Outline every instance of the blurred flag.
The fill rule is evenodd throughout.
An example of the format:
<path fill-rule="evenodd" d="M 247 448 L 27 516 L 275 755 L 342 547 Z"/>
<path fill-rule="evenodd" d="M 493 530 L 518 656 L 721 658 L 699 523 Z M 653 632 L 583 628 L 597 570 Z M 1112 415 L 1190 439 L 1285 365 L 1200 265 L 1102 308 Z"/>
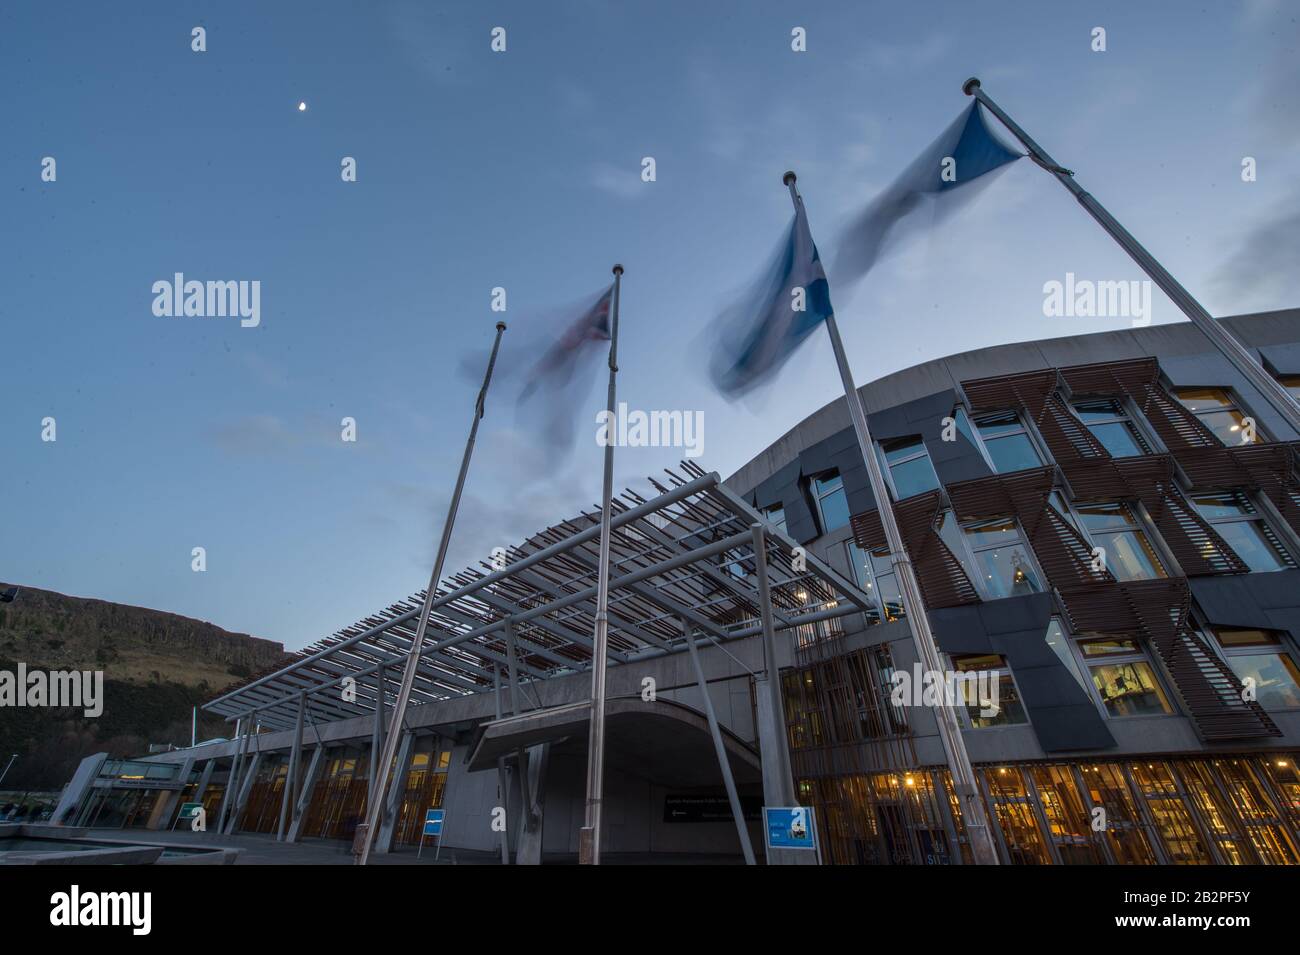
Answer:
<path fill-rule="evenodd" d="M 895 227 L 912 213 L 927 208 L 931 211 L 930 225 L 951 211 L 953 203 L 943 201 L 961 187 L 975 182 L 1023 156 L 1002 143 L 988 126 L 979 102 L 973 102 L 906 171 L 856 218 L 841 237 L 832 270 L 838 282 L 858 281 L 875 265 L 887 240 L 895 240 Z M 979 190 L 965 189 L 955 194 L 970 197 Z"/>
<path fill-rule="evenodd" d="M 810 232 L 805 211 L 801 201 L 787 234 L 766 269 L 748 291 L 741 294 L 739 303 L 723 312 L 714 323 L 715 340 L 711 350 L 710 373 L 716 387 L 729 398 L 742 395 L 769 379 L 818 325 L 832 313 L 827 279 Z"/>
<path fill-rule="evenodd" d="M 495 370 L 496 389 L 512 398 L 516 407 L 516 423 L 554 448 L 566 449 L 572 446 L 579 424 L 589 423 L 595 432 L 595 407 L 586 408 L 610 338 L 610 315 L 613 285 L 593 296 L 570 305 L 533 314 L 510 314 L 511 333 L 506 338 Z M 462 373 L 471 376 L 482 365 L 480 354 L 462 361 Z"/>

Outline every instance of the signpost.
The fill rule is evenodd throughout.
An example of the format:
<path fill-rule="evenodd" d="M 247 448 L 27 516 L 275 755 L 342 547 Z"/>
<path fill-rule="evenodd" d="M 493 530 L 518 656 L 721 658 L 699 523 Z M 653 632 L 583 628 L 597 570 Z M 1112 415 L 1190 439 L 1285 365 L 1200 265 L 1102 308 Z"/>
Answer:
<path fill-rule="evenodd" d="M 764 807 L 764 817 L 766 836 L 767 849 L 789 849 L 818 851 L 813 807 Z"/>
<path fill-rule="evenodd" d="M 417 858 L 421 856 L 425 838 L 431 836 L 437 836 L 437 846 L 435 852 L 435 863 L 438 859 L 441 847 L 443 825 L 445 818 L 445 809 L 427 809 L 419 847 L 417 854 Z"/>

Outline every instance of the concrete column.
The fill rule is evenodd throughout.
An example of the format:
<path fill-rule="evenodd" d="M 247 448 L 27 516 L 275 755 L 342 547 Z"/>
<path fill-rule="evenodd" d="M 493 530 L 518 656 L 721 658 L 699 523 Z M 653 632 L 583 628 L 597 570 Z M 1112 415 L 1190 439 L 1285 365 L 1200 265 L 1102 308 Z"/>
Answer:
<path fill-rule="evenodd" d="M 181 789 L 165 793 L 155 814 L 155 818 L 151 818 L 148 828 L 153 829 L 165 828 L 176 811 L 183 792 L 183 785 Z M 182 783 L 187 781 L 194 765 L 195 760 L 191 755 L 182 763 L 176 779 Z"/>
<path fill-rule="evenodd" d="M 290 753 L 290 757 L 282 790 L 282 802 L 277 831 L 277 841 L 284 841 L 289 812 L 297 793 L 297 784 L 300 764 L 306 705 L 306 693 L 300 695 L 295 727 L 295 734 Z"/>
<path fill-rule="evenodd" d="M 64 825 L 77 822 L 85 809 L 84 803 L 88 795 L 93 794 L 93 784 L 107 759 L 107 753 L 98 753 L 86 757 L 81 761 L 72 778 L 64 789 L 54 812 L 51 817 L 51 822 L 56 825 Z M 69 817 L 68 821 L 64 820 L 65 815 Z"/>
<path fill-rule="evenodd" d="M 232 810 L 223 830 L 225 834 L 234 834 L 237 830 L 240 817 L 245 806 L 252 787 L 254 785 L 262 756 L 262 752 L 255 752 L 242 776 L 239 786 L 239 793 L 233 804 Z"/>
<path fill-rule="evenodd" d="M 286 839 L 290 843 L 298 843 L 303 822 L 314 792 L 314 788 L 324 763 L 326 750 L 323 744 L 318 744 L 314 749 L 303 780 L 301 794 L 293 805 L 293 815 Z"/>
<path fill-rule="evenodd" d="M 405 791 L 411 756 L 414 746 L 414 733 L 408 730 L 404 732 L 397 754 L 393 780 L 380 824 L 379 833 L 371 852 L 382 854 L 391 852 L 397 823 L 400 804 Z M 436 760 L 436 750 L 432 758 Z"/>
<path fill-rule="evenodd" d="M 523 807 L 516 859 L 517 865 L 540 865 L 542 860 L 543 832 L 546 778 L 549 761 L 550 742 L 528 747 L 526 772 L 528 783 L 527 788 L 532 795 L 531 805 Z"/>

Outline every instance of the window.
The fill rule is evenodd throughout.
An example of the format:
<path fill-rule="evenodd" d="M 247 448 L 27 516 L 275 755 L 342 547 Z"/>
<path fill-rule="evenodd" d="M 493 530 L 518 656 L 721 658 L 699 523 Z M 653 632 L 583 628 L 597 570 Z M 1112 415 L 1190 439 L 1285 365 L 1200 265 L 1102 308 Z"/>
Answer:
<path fill-rule="evenodd" d="M 977 583 L 988 600 L 1039 592 L 1042 588 L 1038 572 L 1034 567 L 1027 547 L 1013 518 L 1001 518 L 965 525 L 963 529 L 975 562 Z"/>
<path fill-rule="evenodd" d="M 1118 400 L 1107 399 L 1075 401 L 1073 407 L 1079 418 L 1112 457 L 1122 457 L 1137 456 L 1151 453 L 1151 447 L 1141 435 Z"/>
<path fill-rule="evenodd" d="M 901 500 L 928 491 L 936 489 L 940 486 L 937 476 L 930 461 L 927 449 L 921 437 L 917 436 L 880 442 L 880 449 L 883 455 L 886 470 L 890 475 L 897 499 Z"/>
<path fill-rule="evenodd" d="M 766 522 L 782 533 L 787 533 L 787 523 L 782 504 L 776 504 L 760 510 L 760 514 Z"/>
<path fill-rule="evenodd" d="M 1259 442 L 1260 438 L 1253 427 L 1248 433 L 1243 426 L 1245 416 L 1228 392 L 1219 388 L 1183 388 L 1175 392 L 1177 398 L 1209 430 L 1226 446 L 1234 446 Z"/>
<path fill-rule="evenodd" d="M 1263 630 L 1214 629 L 1215 634 L 1225 659 L 1233 671 L 1243 682 L 1252 678 L 1258 703 L 1267 709 L 1282 708 L 1300 708 L 1300 672 L 1293 657 L 1286 651 L 1280 634 Z"/>
<path fill-rule="evenodd" d="M 869 561 L 865 552 L 853 541 L 847 541 L 846 546 L 848 557 L 857 584 L 873 601 L 877 610 L 867 614 L 869 622 L 873 623 L 893 621 L 905 616 L 894 570 L 888 556 L 888 548 L 883 548 L 873 551 Z"/>
<path fill-rule="evenodd" d="M 979 416 L 974 420 L 995 471 L 1000 474 L 1040 467 L 1043 463 L 1018 415 L 1012 411 Z"/>
<path fill-rule="evenodd" d="M 958 684 L 971 726 L 976 728 L 1027 723 L 1027 718 L 1010 671 L 1003 656 L 990 654 L 956 656 L 952 658 L 954 670 L 960 674 L 973 674 L 974 678 L 965 678 Z"/>
<path fill-rule="evenodd" d="M 1122 717 L 1170 714 L 1172 710 L 1155 674 L 1142 649 L 1136 640 L 1123 637 L 1097 637 L 1080 640 L 1079 645 L 1085 659 L 1097 693 L 1108 714 L 1113 717 Z"/>
<path fill-rule="evenodd" d="M 1281 570 L 1296 566 L 1294 561 L 1270 526 L 1266 523 L 1247 495 L 1241 492 L 1194 493 L 1192 500 L 1198 511 L 1214 528 L 1252 572 L 1265 572 Z"/>
<path fill-rule="evenodd" d="M 823 533 L 828 533 L 849 523 L 850 517 L 846 494 L 843 487 L 842 480 L 837 471 L 831 471 L 812 479 L 811 487 L 817 507 Z"/>
<path fill-rule="evenodd" d="M 1294 397 L 1300 401 L 1300 375 L 1288 375 L 1286 376 L 1279 376 L 1278 380 L 1287 390 Z"/>
<path fill-rule="evenodd" d="M 1094 544 L 1103 548 L 1105 567 L 1120 581 L 1148 579 L 1169 576 L 1132 508 L 1122 503 L 1095 503 L 1076 505 L 1076 509 Z"/>

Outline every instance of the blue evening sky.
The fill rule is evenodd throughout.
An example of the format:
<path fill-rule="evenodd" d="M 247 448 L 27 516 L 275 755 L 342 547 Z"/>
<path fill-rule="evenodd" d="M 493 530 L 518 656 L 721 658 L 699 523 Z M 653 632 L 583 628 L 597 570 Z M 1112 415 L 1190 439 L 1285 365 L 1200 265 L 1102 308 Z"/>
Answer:
<path fill-rule="evenodd" d="M 56 3 L 16 0 L 0 7 L 0 400 L 0 580 L 182 613 L 299 647 L 425 585 L 477 388 L 456 372 L 463 356 L 486 348 L 492 333 L 491 288 L 508 289 L 509 319 L 593 293 L 624 262 L 620 394 L 635 408 L 703 411 L 705 467 L 728 474 L 839 391 L 828 346 L 816 335 L 760 402 L 731 406 L 709 388 L 698 343 L 704 326 L 767 259 L 791 216 L 781 172 L 796 168 L 824 260 L 833 261 L 837 230 L 967 105 L 959 84 L 971 74 L 1218 315 L 1300 305 L 1300 143 L 1295 3 L 609 3 L 587 2 Z M 946 354 L 998 343 L 1121 327 L 1124 321 L 1043 317 L 1043 283 L 1056 278 L 1137 279 L 1141 274 L 1048 175 L 1021 161 L 939 234 L 904 245 L 852 294 L 831 292 L 859 381 Z M 517 426 L 509 402 L 489 402 L 449 571 L 597 501 L 601 474 L 593 422 L 582 421 L 575 450 L 562 456 Z M 243 329 L 236 318 L 155 318 L 151 285 L 180 271 L 192 279 L 261 281 L 261 327 Z M 676 463 L 680 450 L 620 449 L 620 487 Z M 356 157 L 359 182 L 340 181 L 341 157 Z M 1154 321 L 1182 320 L 1157 292 Z M 359 441 L 340 441 L 341 417 L 357 419 Z M 807 28 L 808 52 L 790 51 L 792 27 Z M 1257 158 L 1258 182 L 1241 182 L 1242 157 Z M 191 52 L 192 27 L 206 27 L 208 52 Z M 191 572 L 192 547 L 207 548 L 208 571 Z M 507 28 L 507 52 L 490 51 L 490 30 Z M 1107 29 L 1107 52 L 1089 49 L 1094 26 Z M 40 181 L 44 156 L 57 160 L 57 182 Z M 657 182 L 640 181 L 644 156 L 656 158 Z M 57 419 L 57 442 L 40 440 L 44 417 Z M 593 379 L 591 416 L 604 397 Z"/>

